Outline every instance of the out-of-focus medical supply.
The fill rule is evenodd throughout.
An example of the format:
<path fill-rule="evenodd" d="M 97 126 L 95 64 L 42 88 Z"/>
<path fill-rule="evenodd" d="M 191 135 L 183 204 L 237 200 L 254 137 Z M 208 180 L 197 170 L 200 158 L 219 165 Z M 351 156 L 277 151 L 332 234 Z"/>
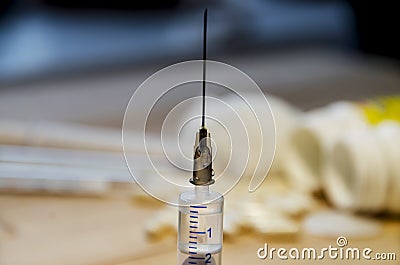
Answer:
<path fill-rule="evenodd" d="M 106 179 L 111 177 L 109 172 L 105 172 L 105 170 L 98 170 L 73 167 L 74 166 L 55 166 L 28 164 L 7 163 L 0 162 L 0 191 L 23 193 L 29 193 L 36 192 L 47 193 L 87 195 L 103 195 L 107 193 L 111 187 L 111 183 L 100 179 Z"/>
<path fill-rule="evenodd" d="M 388 211 L 394 213 L 400 213 L 398 203 L 400 199 L 399 195 L 400 170 L 398 161 L 400 146 L 400 124 L 394 121 L 400 120 L 400 98 L 394 96 L 381 98 L 361 103 L 339 102 L 304 114 L 299 125 L 292 133 L 291 139 L 292 147 L 288 152 L 285 172 L 291 180 L 299 186 L 312 191 L 322 189 L 327 193 L 328 197 L 336 207 L 358 211 L 371 212 L 377 212 Z"/>
<path fill-rule="evenodd" d="M 251 230 L 255 231 L 258 235 L 277 235 L 281 236 L 294 235 L 298 232 L 299 228 L 299 224 L 296 222 L 286 214 L 278 210 L 274 207 L 269 207 L 264 203 L 256 202 L 252 201 L 242 202 L 238 202 L 238 210 L 240 214 L 242 220 L 239 224 L 246 230 Z"/>
<path fill-rule="evenodd" d="M 367 126 L 362 111 L 353 104 L 344 102 L 338 102 L 325 107 L 308 112 L 301 116 L 298 127 L 294 129 L 289 140 L 291 147 L 288 151 L 284 171 L 294 184 L 304 190 L 313 191 L 321 189 L 321 183 L 324 167 L 334 142 L 349 130 Z"/>
<path fill-rule="evenodd" d="M 68 123 L 0 120 L 0 190 L 11 192 L 35 192 L 95 195 L 106 194 L 113 184 L 124 183 L 132 183 L 132 179 L 126 167 L 121 150 L 121 129 L 104 128 Z M 164 155 L 158 159 L 159 152 L 157 148 L 152 148 L 156 141 L 148 140 L 148 150 L 154 159 L 162 161 L 158 164 L 165 164 Z M 138 153 L 134 146 L 130 146 L 127 151 L 135 154 L 137 160 L 145 159 L 145 154 Z M 142 168 L 143 174 L 148 169 Z M 150 134 L 147 139 L 152 139 Z M 164 170 L 168 170 L 168 164 Z"/>
<path fill-rule="evenodd" d="M 381 231 L 381 225 L 375 221 L 365 217 L 356 216 L 349 213 L 341 212 L 337 211 L 327 210 L 328 211 L 316 212 L 309 215 L 304 219 L 303 226 L 305 228 L 306 232 L 312 235 L 323 237 L 337 238 L 338 236 L 342 236 L 356 238 L 370 238 L 378 235 Z"/>
<path fill-rule="evenodd" d="M 0 150 L 0 190 L 11 192 L 34 192 L 61 193 L 91 195 L 102 195 L 110 190 L 112 183 L 129 183 L 131 179 L 123 164 L 123 159 L 120 154 L 107 152 L 72 150 L 51 148 L 1 145 Z"/>
<path fill-rule="evenodd" d="M 178 222 L 178 217 L 176 213 L 175 208 L 171 209 L 172 208 L 166 208 L 154 214 L 148 222 L 146 222 L 145 229 L 148 236 L 153 240 L 160 240 L 167 235 L 171 234 L 175 236 L 176 234 L 176 225 Z"/>
<path fill-rule="evenodd" d="M 400 123 L 385 122 L 380 124 L 376 131 L 378 140 L 381 148 L 385 151 L 383 155 L 386 163 L 387 169 L 388 184 L 386 192 L 386 199 L 385 197 L 386 205 L 386 210 L 399 214 L 400 214 L 400 165 L 399 161 L 400 155 Z M 375 176 L 378 178 L 380 176 Z M 397 117 L 400 118 L 400 115 Z"/>
<path fill-rule="evenodd" d="M 133 181 L 124 163 L 124 159 L 122 154 L 115 152 L 106 152 L 83 150 L 20 146 L 0 145 L 0 190 L 11 192 L 37 192 L 94 195 L 104 194 L 109 191 L 113 184 L 131 184 Z M 145 159 L 145 155 L 137 154 L 137 160 Z M 143 174 L 146 172 L 146 168 L 142 168 Z M 166 163 L 165 170 L 169 167 Z M 161 156 L 160 160 L 165 160 Z M 152 157 L 156 159 L 157 155 Z"/>
<path fill-rule="evenodd" d="M 394 213 L 400 214 L 400 165 L 399 161 L 400 153 L 400 123 L 386 121 L 379 124 L 375 127 L 366 128 L 353 131 L 344 136 L 335 143 L 330 159 L 328 160 L 326 172 L 324 179 L 324 188 L 329 198 L 336 207 L 358 211 L 371 212 L 377 212 L 388 211 Z"/>
<path fill-rule="evenodd" d="M 336 142 L 345 137 L 350 132 L 356 130 L 367 130 L 369 127 L 374 126 L 385 120 L 400 121 L 400 97 L 396 96 L 389 96 L 363 102 L 337 102 L 322 108 L 310 111 L 303 114 L 297 126 L 290 135 L 290 147 L 288 151 L 284 168 L 286 174 L 297 186 L 302 187 L 307 190 L 314 191 L 322 188 L 322 180 L 326 170 L 327 162 L 332 159 L 331 153 Z"/>
<path fill-rule="evenodd" d="M 68 149 L 96 150 L 118 152 L 122 151 L 121 142 L 121 130 L 118 128 L 99 127 L 73 123 L 61 122 L 40 121 L 10 120 L 0 120 L 0 144 L 9 145 L 22 145 L 31 146 L 52 147 Z M 158 152 L 158 142 L 149 140 L 147 147 L 150 153 Z M 134 146 L 129 146 L 127 151 L 132 152 L 137 152 Z M 136 136 L 138 141 L 142 139 L 139 131 Z M 152 138 L 152 135 L 146 135 L 147 139 Z"/>
<path fill-rule="evenodd" d="M 0 162 L 8 162 L 24 164 L 39 164 L 48 165 L 71 166 L 102 169 L 110 169 L 121 170 L 126 168 L 124 163 L 122 154 L 115 152 L 107 152 L 88 150 L 53 148 L 35 146 L 11 145 L 0 145 Z"/>

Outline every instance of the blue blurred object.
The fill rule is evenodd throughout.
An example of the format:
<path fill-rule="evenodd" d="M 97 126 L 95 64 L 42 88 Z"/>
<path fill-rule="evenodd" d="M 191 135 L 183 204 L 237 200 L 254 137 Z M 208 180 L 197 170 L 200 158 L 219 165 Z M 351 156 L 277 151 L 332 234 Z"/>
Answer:
<path fill-rule="evenodd" d="M 201 23 L 203 6 L 188 7 L 184 5 L 168 11 L 119 12 L 103 10 L 84 10 L 33 8 L 9 14 L 0 25 L 0 82 L 8 82 L 41 76 L 46 77 L 62 73 L 79 71 L 83 69 L 96 69 L 121 65 L 138 65 L 149 62 L 170 60 L 174 61 L 201 58 Z M 345 3 L 336 1 L 292 1 L 256 0 L 250 1 L 226 0 L 217 2 L 210 7 L 209 38 L 211 59 L 216 54 L 231 52 L 248 52 L 255 48 L 260 49 L 292 47 L 298 45 L 321 45 L 346 48 L 352 47 L 354 42 L 351 11 Z"/>

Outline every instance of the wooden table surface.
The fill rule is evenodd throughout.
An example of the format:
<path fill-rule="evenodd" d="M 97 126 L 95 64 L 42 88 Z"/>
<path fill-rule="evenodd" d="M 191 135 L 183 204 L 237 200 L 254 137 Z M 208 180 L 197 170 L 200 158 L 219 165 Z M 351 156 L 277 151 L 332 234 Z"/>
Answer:
<path fill-rule="evenodd" d="M 129 196 L 116 192 L 103 198 L 0 194 L 0 265 L 24 265 L 28 264 L 53 265 L 113 265 L 117 264 L 124 265 L 176 264 L 176 240 L 173 236 L 165 238 L 160 242 L 150 242 L 145 233 L 144 225 L 160 206 L 155 203 L 139 204 Z M 290 263 L 299 264 L 332 264 L 345 263 L 360 264 L 360 261 L 316 260 L 296 261 L 273 259 L 260 260 L 256 253 L 258 248 L 263 247 L 265 242 L 274 248 L 284 247 L 288 249 L 295 247 L 314 247 L 318 249 L 337 244 L 335 239 L 318 238 L 308 235 L 301 231 L 297 237 L 283 239 L 252 235 L 242 236 L 224 244 L 223 257 L 223 263 L 232 265 L 241 264 L 286 264 Z M 380 218 L 383 225 L 382 234 L 376 238 L 365 240 L 349 239 L 349 246 L 362 248 L 367 247 L 371 248 L 376 252 L 395 252 L 397 256 L 397 261 L 369 261 L 374 264 L 399 264 L 400 254 L 400 221 Z"/>

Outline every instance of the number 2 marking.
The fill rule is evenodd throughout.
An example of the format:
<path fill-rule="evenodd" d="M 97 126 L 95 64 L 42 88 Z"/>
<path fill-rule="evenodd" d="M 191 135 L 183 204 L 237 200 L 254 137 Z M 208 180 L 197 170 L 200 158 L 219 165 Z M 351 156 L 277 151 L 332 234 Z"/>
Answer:
<path fill-rule="evenodd" d="M 212 257 L 211 253 L 207 253 L 206 256 L 205 262 L 206 264 L 211 263 L 211 257 Z"/>

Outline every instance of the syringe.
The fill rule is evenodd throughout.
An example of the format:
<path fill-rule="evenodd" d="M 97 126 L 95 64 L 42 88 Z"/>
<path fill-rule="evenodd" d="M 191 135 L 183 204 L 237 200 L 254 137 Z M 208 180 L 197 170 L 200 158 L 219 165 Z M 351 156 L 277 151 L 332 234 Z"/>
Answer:
<path fill-rule="evenodd" d="M 204 13 L 203 61 L 203 93 L 202 116 L 202 124 L 198 133 L 197 131 L 194 149 L 194 157 L 193 176 L 189 181 L 194 185 L 194 189 L 181 194 L 179 200 L 178 246 L 178 265 L 188 265 L 195 264 L 199 265 L 206 264 L 221 265 L 221 256 L 223 236 L 223 211 L 224 199 L 221 193 L 210 191 L 210 185 L 216 181 L 213 179 L 214 173 L 212 166 L 212 151 L 210 134 L 205 126 L 205 98 L 206 76 L 206 48 L 207 26 L 207 8 Z"/>
<path fill-rule="evenodd" d="M 198 264 L 196 265 L 211 264 L 221 265 L 221 257 L 223 234 L 223 208 L 224 200 L 222 195 L 217 192 L 210 191 L 208 186 L 196 186 L 194 191 L 189 191 L 181 194 L 180 199 L 180 204 L 189 206 L 180 206 L 179 212 L 178 245 L 178 264 L 183 265 Z"/>

